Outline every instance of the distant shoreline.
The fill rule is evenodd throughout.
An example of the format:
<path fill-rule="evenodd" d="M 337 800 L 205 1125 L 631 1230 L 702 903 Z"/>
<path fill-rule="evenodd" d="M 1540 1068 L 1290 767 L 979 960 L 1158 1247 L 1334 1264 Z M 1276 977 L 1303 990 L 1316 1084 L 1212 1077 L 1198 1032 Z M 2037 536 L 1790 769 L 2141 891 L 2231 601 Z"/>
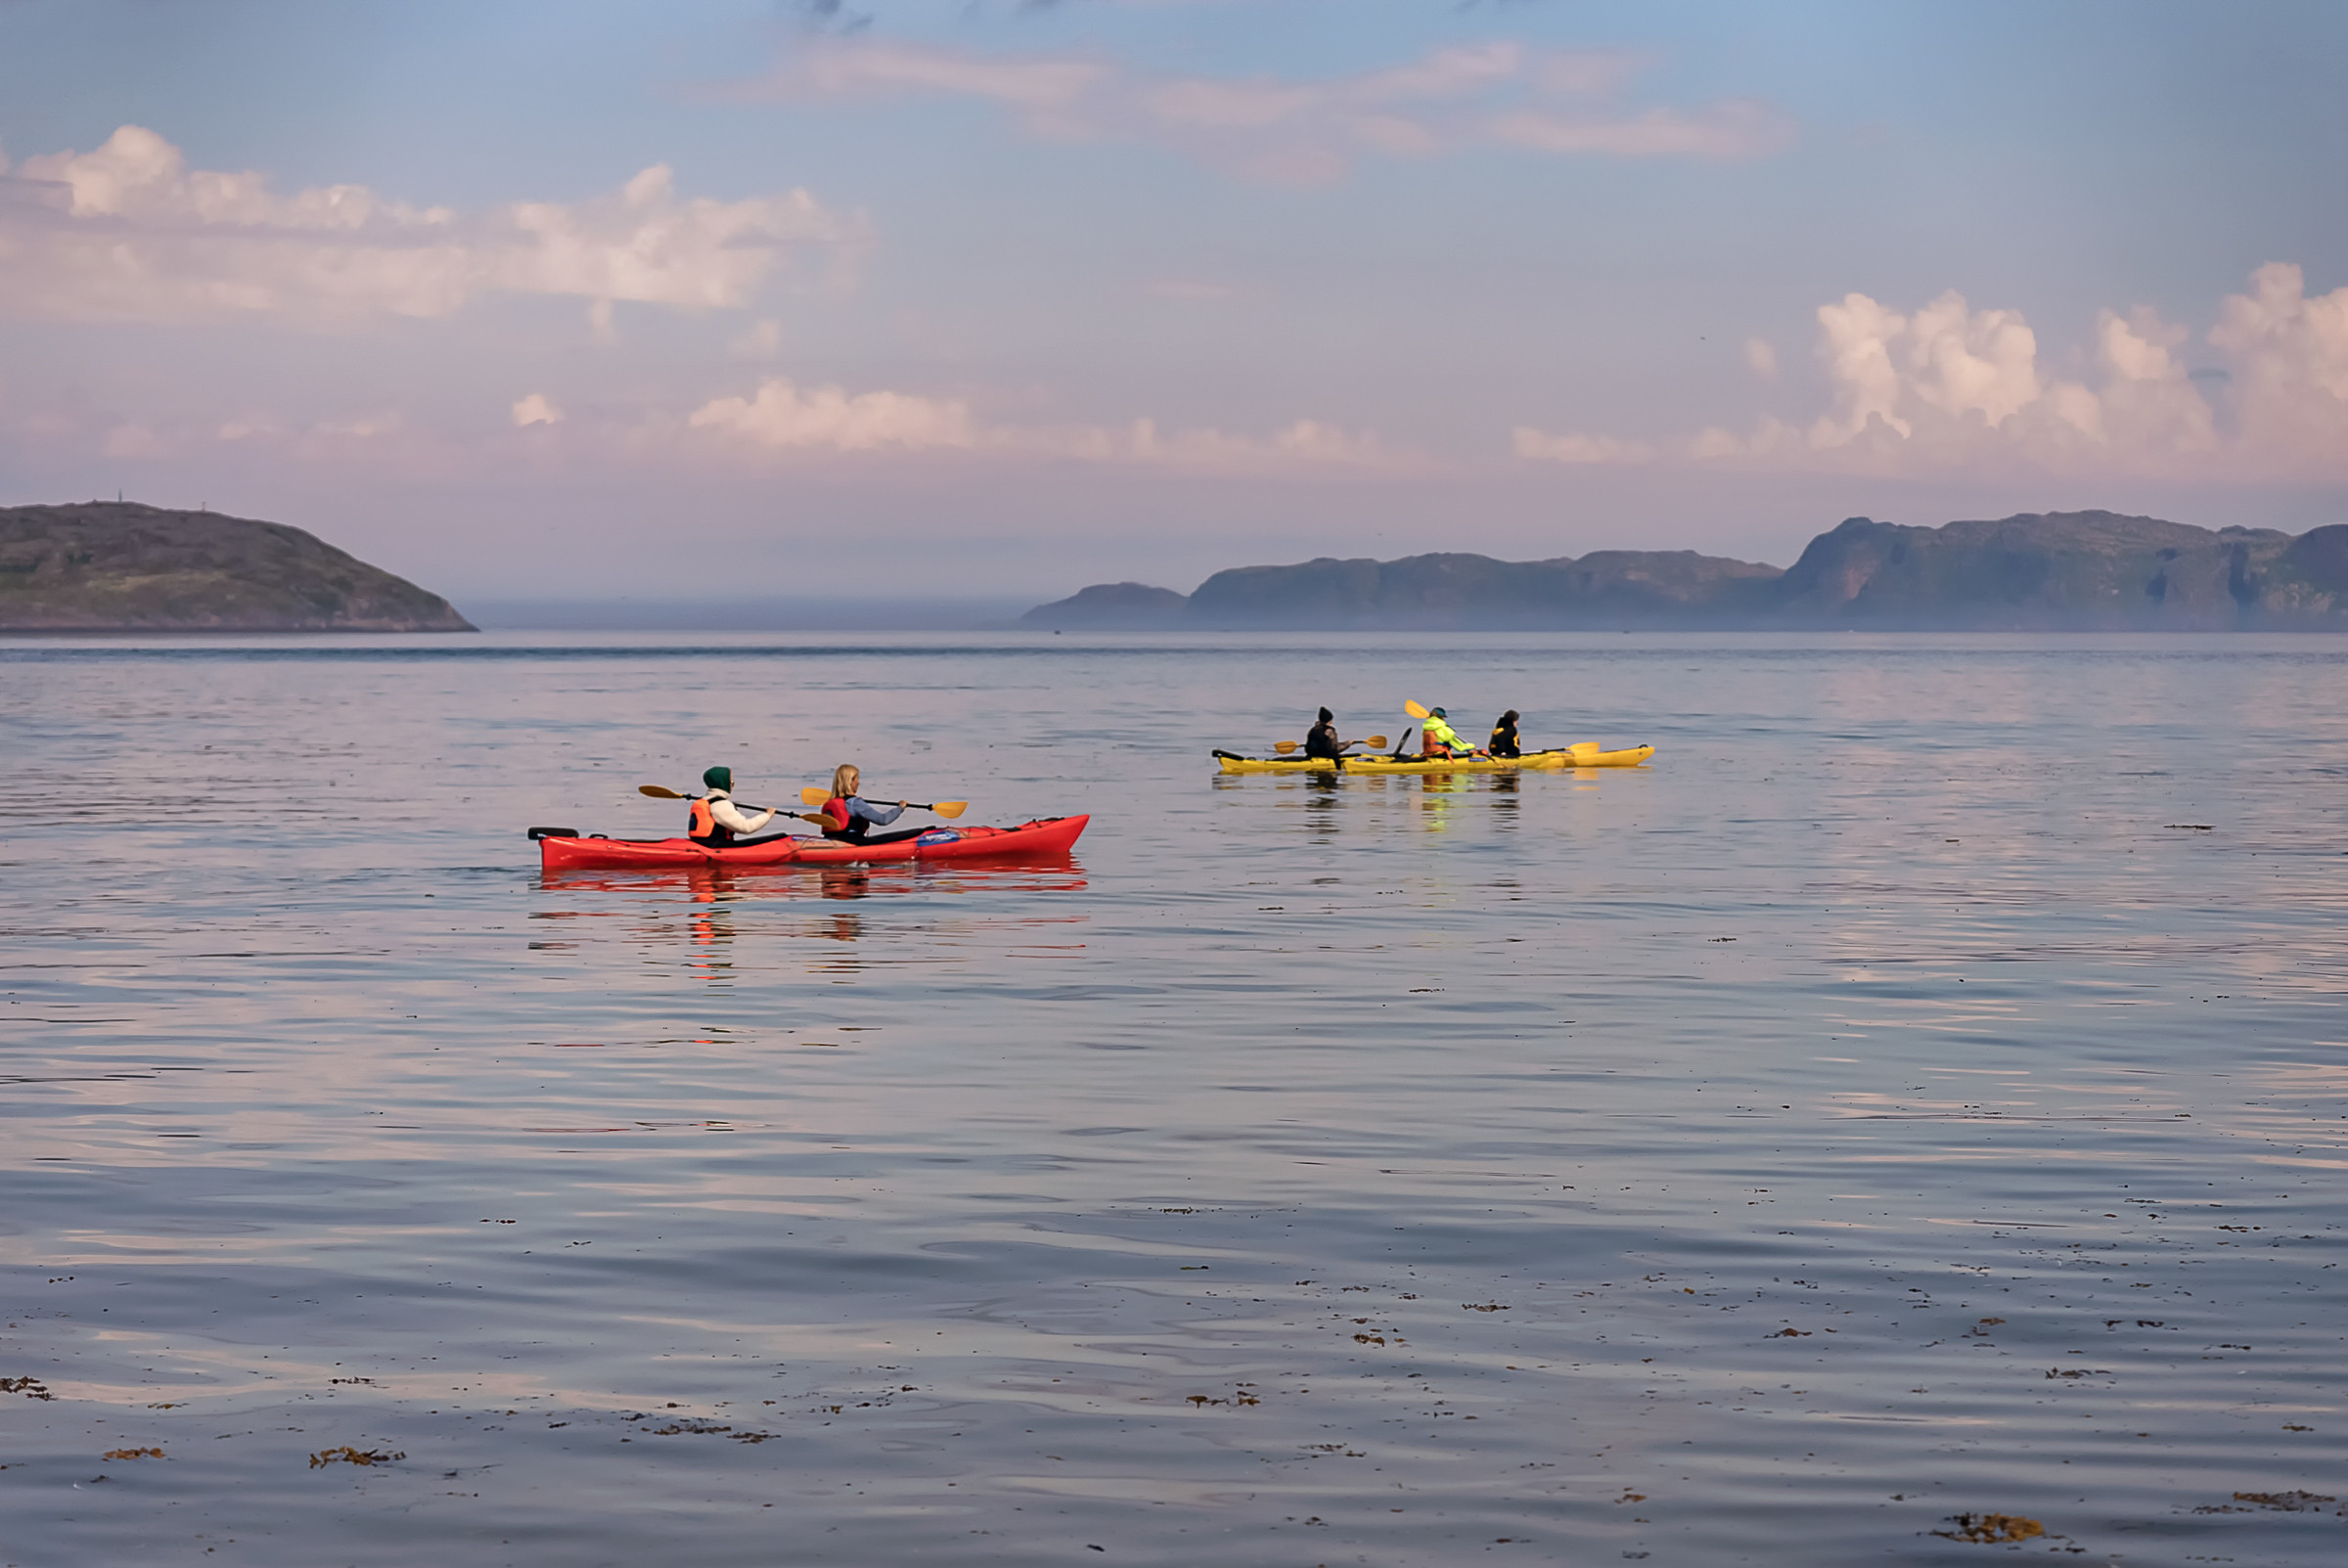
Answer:
<path fill-rule="evenodd" d="M 1362 630 L 1396 634 L 1438 630 L 1928 631 L 2296 631 L 2348 629 L 2348 524 L 2325 525 L 2295 536 L 2270 529 L 2209 529 L 2148 517 L 2093 512 L 2032 515 L 1921 528 L 1854 517 L 1814 538 L 1790 569 L 1682 551 L 1609 551 L 1514 563 L 1468 553 L 1430 554 L 1394 560 L 1324 558 L 1301 563 L 1226 568 L 1189 594 L 1134 582 L 1100 584 L 1025 612 L 1023 624 L 1048 630 Z"/>

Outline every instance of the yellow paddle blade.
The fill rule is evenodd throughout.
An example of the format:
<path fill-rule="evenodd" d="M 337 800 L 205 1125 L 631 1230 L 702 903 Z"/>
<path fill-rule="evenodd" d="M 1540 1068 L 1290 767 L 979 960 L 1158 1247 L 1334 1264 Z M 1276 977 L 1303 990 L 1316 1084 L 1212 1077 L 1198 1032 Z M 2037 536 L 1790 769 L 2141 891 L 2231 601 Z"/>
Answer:
<path fill-rule="evenodd" d="M 1273 749 L 1284 756 L 1297 749 L 1298 742 L 1284 739 L 1275 743 Z"/>
<path fill-rule="evenodd" d="M 1430 716 L 1430 710 L 1415 700 L 1406 700 L 1403 707 L 1406 714 L 1416 720 L 1422 720 Z"/>
<path fill-rule="evenodd" d="M 941 801 L 933 804 L 929 809 L 939 816 L 949 819 L 959 818 L 968 809 L 969 801 Z"/>
<path fill-rule="evenodd" d="M 832 797 L 828 789 L 815 786 L 805 786 L 800 792 L 803 803 L 815 806 L 820 806 Z"/>
<path fill-rule="evenodd" d="M 690 798 L 671 789 L 657 785 L 647 784 L 638 786 L 640 794 L 654 798 L 664 799 L 683 799 Z"/>
<path fill-rule="evenodd" d="M 1602 743 L 1594 741 L 1575 742 L 1567 748 L 1572 758 L 1577 762 L 1598 756 L 1603 750 Z"/>
<path fill-rule="evenodd" d="M 1388 738 L 1382 735 L 1375 735 L 1366 738 L 1362 743 L 1367 746 L 1374 749 L 1384 749 L 1388 743 Z"/>

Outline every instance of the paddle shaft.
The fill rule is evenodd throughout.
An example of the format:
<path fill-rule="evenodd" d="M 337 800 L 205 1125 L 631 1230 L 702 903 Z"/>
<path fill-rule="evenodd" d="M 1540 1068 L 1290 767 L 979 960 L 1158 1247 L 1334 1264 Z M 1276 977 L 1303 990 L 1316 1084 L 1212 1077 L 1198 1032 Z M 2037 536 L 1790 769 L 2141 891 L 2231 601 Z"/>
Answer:
<path fill-rule="evenodd" d="M 639 785 L 639 792 L 649 797 L 658 799 L 691 800 L 699 798 L 657 785 Z M 813 820 L 802 813 L 754 805 L 746 805 L 737 802 L 737 809 L 753 812 L 767 812 L 802 820 Z"/>

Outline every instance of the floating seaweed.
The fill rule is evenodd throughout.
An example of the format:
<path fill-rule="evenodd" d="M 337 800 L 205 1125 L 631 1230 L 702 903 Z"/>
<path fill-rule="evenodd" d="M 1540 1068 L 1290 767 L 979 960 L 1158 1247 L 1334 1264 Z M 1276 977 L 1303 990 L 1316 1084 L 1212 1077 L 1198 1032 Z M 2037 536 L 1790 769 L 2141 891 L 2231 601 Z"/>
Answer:
<path fill-rule="evenodd" d="M 1262 1402 L 1260 1397 L 1250 1391 L 1254 1385 L 1242 1383 L 1236 1388 L 1233 1396 L 1227 1399 L 1197 1394 L 1187 1396 L 1187 1402 L 1201 1409 L 1216 1406 L 1259 1406 Z"/>
<path fill-rule="evenodd" d="M 309 1468 L 317 1468 L 336 1462 L 345 1462 L 361 1466 L 372 1466 L 403 1459 L 407 1456 L 403 1452 L 362 1451 L 347 1444 L 312 1454 L 309 1457 Z"/>
<path fill-rule="evenodd" d="M 1977 1514 L 1966 1512 L 1952 1516 L 1949 1522 L 1953 1528 L 1929 1532 L 1936 1537 L 1979 1544 L 1994 1544 L 2021 1542 L 2047 1535 L 2043 1523 L 2026 1517 L 1994 1513 Z"/>
<path fill-rule="evenodd" d="M 38 1379 L 28 1376 L 13 1377 L 0 1377 L 0 1392 L 21 1393 L 31 1399 L 46 1401 L 53 1400 L 56 1396 Z"/>
<path fill-rule="evenodd" d="M 164 1457 L 164 1451 L 158 1447 L 136 1447 L 111 1450 L 104 1453 L 103 1457 L 108 1460 L 125 1460 L 149 1457 Z"/>

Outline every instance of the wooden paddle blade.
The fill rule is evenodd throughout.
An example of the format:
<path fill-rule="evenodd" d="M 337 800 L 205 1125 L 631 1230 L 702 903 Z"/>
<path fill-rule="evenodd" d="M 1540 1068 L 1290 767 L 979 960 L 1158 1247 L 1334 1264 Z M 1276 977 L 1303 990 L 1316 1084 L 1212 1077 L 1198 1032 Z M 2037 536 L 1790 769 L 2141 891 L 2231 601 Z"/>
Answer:
<path fill-rule="evenodd" d="M 828 789 L 815 786 L 807 786 L 802 788 L 800 795 L 803 803 L 819 807 L 832 797 Z"/>
<path fill-rule="evenodd" d="M 1384 749 L 1388 743 L 1388 738 L 1381 735 L 1374 735 L 1365 739 L 1362 744 L 1373 749 Z"/>
<path fill-rule="evenodd" d="M 1287 755 L 1297 750 L 1298 742 L 1284 739 L 1274 743 L 1274 750 L 1283 755 Z"/>
<path fill-rule="evenodd" d="M 1407 700 L 1404 704 L 1404 711 L 1415 720 L 1422 720 L 1430 716 L 1430 710 L 1423 705 L 1415 700 Z"/>
<path fill-rule="evenodd" d="M 645 784 L 638 786 L 640 794 L 653 798 L 676 800 L 690 798 L 675 791 L 659 785 Z"/>

